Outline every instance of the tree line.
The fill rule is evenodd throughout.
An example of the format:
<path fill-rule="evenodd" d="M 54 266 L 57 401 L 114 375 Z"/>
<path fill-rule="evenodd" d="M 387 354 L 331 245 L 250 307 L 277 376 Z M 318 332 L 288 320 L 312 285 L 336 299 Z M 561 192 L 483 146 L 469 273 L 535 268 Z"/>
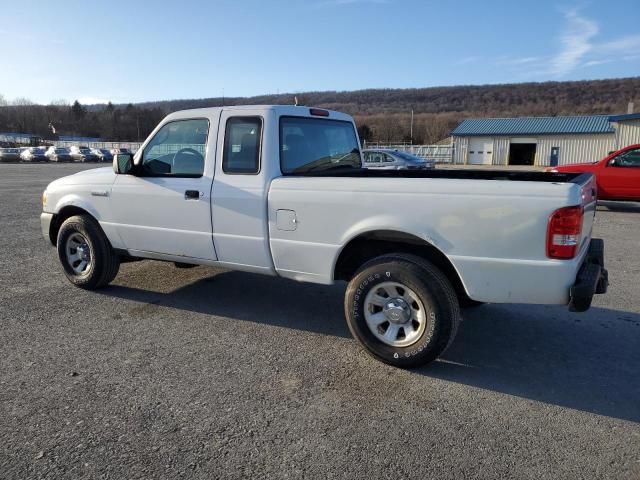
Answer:
<path fill-rule="evenodd" d="M 404 89 L 371 89 L 346 92 L 328 91 L 226 98 L 185 99 L 122 105 L 107 104 L 85 106 L 76 101 L 72 104 L 53 102 L 48 105 L 37 105 L 24 98 L 8 102 L 0 96 L 0 132 L 11 131 L 37 134 L 46 138 L 53 138 L 52 126 L 57 135 L 73 135 L 99 137 L 109 140 L 135 141 L 144 139 L 165 114 L 176 110 L 231 105 L 270 104 L 293 104 L 295 95 L 300 104 L 317 106 L 347 112 L 355 117 L 362 139 L 369 141 L 395 142 L 412 140 L 416 143 L 434 143 L 448 136 L 453 128 L 464 118 L 475 117 L 538 116 L 624 113 L 630 100 L 640 107 L 640 77 L 633 78 L 566 82 L 553 82 Z M 411 110 L 414 110 L 413 133 L 411 138 Z"/>
<path fill-rule="evenodd" d="M 51 140 L 55 140 L 62 136 L 90 137 L 116 141 L 142 141 L 166 114 L 165 109 L 149 107 L 141 107 L 133 104 L 121 105 L 106 104 L 85 106 L 76 100 L 72 105 L 62 101 L 56 101 L 46 105 L 39 105 L 23 97 L 9 102 L 0 95 L 0 133 L 25 133 Z"/>

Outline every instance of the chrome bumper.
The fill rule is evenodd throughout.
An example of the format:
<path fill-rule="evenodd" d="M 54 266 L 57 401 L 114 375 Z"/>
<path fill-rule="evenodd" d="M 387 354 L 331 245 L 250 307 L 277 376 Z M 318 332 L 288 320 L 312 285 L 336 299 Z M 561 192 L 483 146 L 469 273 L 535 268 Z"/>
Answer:
<path fill-rule="evenodd" d="M 49 213 L 43 212 L 40 217 L 41 221 L 41 227 L 42 233 L 45 239 L 49 242 L 51 242 L 50 235 L 50 226 L 53 218 L 53 214 Z"/>

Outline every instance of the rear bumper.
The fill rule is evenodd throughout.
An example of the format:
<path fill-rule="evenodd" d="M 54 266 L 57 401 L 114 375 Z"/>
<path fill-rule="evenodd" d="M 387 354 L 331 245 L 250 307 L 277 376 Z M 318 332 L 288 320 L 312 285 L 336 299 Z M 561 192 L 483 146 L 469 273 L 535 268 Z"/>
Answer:
<path fill-rule="evenodd" d="M 604 266 L 604 243 L 602 239 L 591 239 L 588 251 L 578 272 L 575 282 L 570 290 L 570 298 L 569 307 L 570 311 L 581 312 L 589 310 L 594 294 L 602 294 L 606 293 L 608 286 L 608 273 Z"/>

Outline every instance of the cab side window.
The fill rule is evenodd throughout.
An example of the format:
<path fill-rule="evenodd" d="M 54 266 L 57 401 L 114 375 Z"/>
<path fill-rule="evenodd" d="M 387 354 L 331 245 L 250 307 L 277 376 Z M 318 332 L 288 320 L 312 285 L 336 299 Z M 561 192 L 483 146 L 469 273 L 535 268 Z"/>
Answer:
<path fill-rule="evenodd" d="M 634 149 L 623 153 L 615 157 L 613 165 L 619 167 L 640 167 L 640 149 Z"/>
<path fill-rule="evenodd" d="M 198 177 L 203 175 L 204 169 L 204 162 L 209 123 L 207 119 L 191 119 L 169 122 L 162 127 L 144 149 L 142 159 L 142 172 L 144 176 Z"/>
<path fill-rule="evenodd" d="M 257 174 L 260 169 L 260 159 L 262 124 L 262 119 L 259 117 L 233 117 L 228 119 L 226 124 L 224 146 L 222 168 L 225 173 L 240 174 Z"/>

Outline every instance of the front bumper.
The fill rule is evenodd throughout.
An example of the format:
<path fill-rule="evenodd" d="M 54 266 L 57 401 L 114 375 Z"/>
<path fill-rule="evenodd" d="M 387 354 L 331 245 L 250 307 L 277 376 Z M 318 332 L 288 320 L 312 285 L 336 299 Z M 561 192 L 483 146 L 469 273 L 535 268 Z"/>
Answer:
<path fill-rule="evenodd" d="M 588 310 L 590 308 L 594 294 L 602 294 L 606 293 L 608 286 L 608 273 L 604 266 L 604 240 L 595 238 L 590 241 L 589 249 L 579 270 L 574 284 L 570 290 L 570 300 L 569 307 L 570 311 L 581 312 Z"/>
<path fill-rule="evenodd" d="M 49 213 L 43 212 L 40 217 L 41 221 L 41 227 L 42 233 L 45 239 L 49 242 L 51 242 L 50 233 L 50 226 L 53 219 L 53 214 Z"/>

